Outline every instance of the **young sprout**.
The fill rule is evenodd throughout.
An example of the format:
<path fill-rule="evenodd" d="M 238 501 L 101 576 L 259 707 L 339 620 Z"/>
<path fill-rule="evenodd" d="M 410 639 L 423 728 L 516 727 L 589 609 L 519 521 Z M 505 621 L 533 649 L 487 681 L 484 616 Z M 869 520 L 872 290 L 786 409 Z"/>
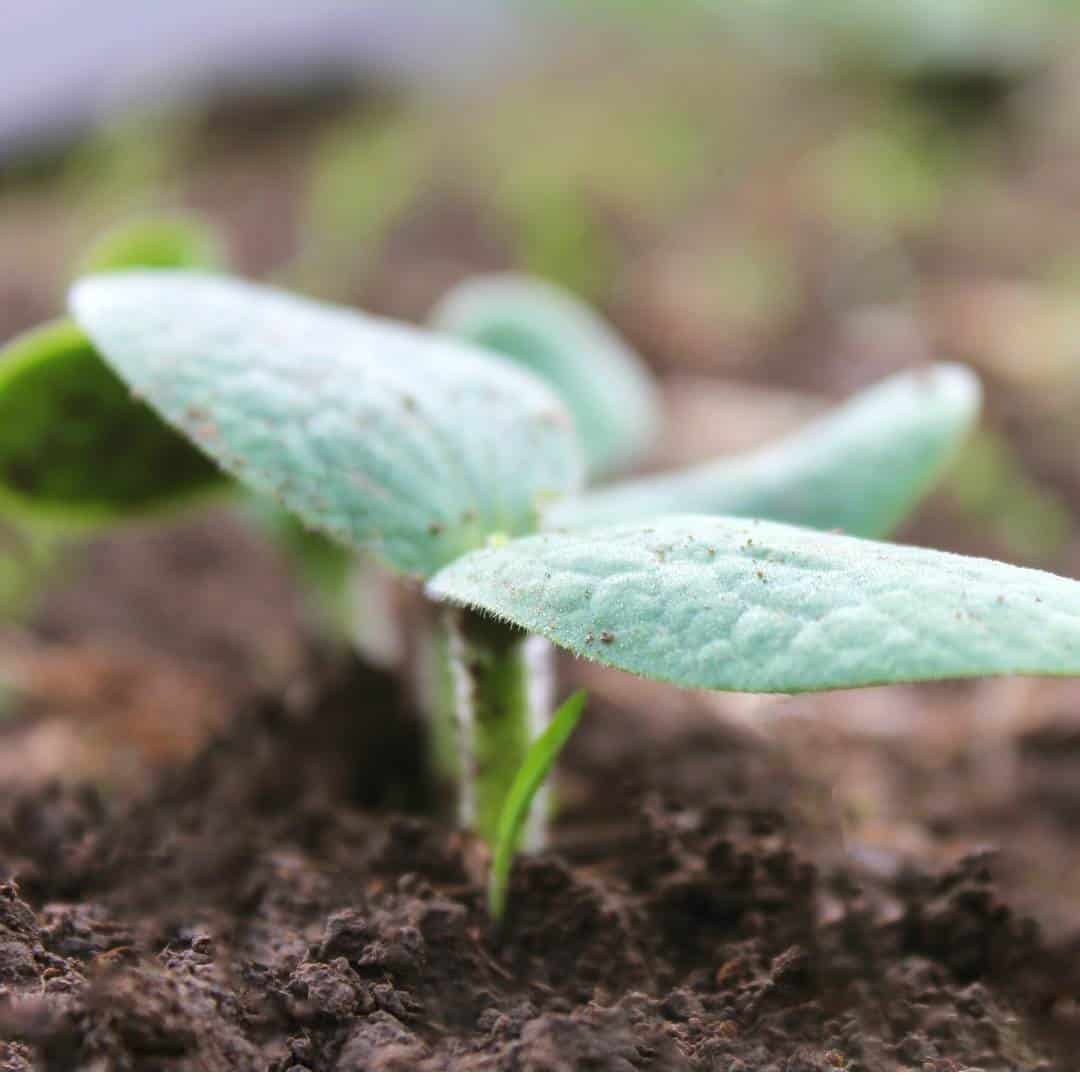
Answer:
<path fill-rule="evenodd" d="M 198 275 L 161 272 L 90 278 L 72 294 L 78 321 L 137 392 L 233 474 L 281 500 L 309 523 L 356 549 L 368 550 L 397 572 L 425 580 L 447 563 L 495 538 L 527 534 L 539 527 L 538 507 L 560 492 L 577 489 L 582 481 L 582 462 L 569 419 L 554 395 L 531 376 L 476 350 L 424 332 L 381 322 L 233 281 Z M 462 618 L 452 632 L 461 732 L 474 737 L 469 754 L 483 765 L 459 771 L 475 782 L 465 802 L 471 820 L 490 841 L 506 794 L 530 740 L 532 695 L 527 637 L 483 620 Z"/>
<path fill-rule="evenodd" d="M 426 594 L 449 614 L 462 777 L 474 779 L 465 807 L 471 827 L 496 848 L 509 799 L 520 808 L 521 769 L 538 774 L 531 757 L 529 673 L 540 665 L 524 658 L 531 633 L 600 663 L 681 686 L 752 691 L 791 692 L 913 680 L 1006 673 L 1074 674 L 1080 671 L 1080 584 L 1038 571 L 744 518 L 664 513 L 643 520 L 540 532 L 557 499 L 581 498 L 586 469 L 568 413 L 543 382 L 490 353 L 440 336 L 213 275 L 160 271 L 105 275 L 84 280 L 71 292 L 72 315 L 119 375 L 200 448 L 245 483 L 277 497 L 304 520 L 356 550 L 371 552 L 396 572 L 426 581 Z M 965 413 L 970 420 L 972 383 L 950 369 L 918 376 L 949 391 L 968 386 Z"/>
<path fill-rule="evenodd" d="M 493 917 L 499 921 L 504 913 L 513 859 L 521 845 L 522 837 L 533 801 L 543 785 L 559 754 L 575 728 L 585 705 L 585 691 L 577 691 L 556 710 L 548 726 L 527 750 L 520 767 L 509 788 L 496 826 L 488 886 L 488 905 Z"/>
<path fill-rule="evenodd" d="M 549 285 L 510 275 L 472 280 L 449 295 L 434 315 L 435 325 L 475 345 L 457 347 L 446 339 L 222 279 L 187 273 L 97 276 L 77 292 L 74 307 L 80 326 L 65 324 L 10 348 L 0 369 L 0 417 L 8 409 L 10 441 L 0 440 L 0 472 L 11 504 L 27 511 L 114 518 L 224 485 L 217 466 L 273 496 L 319 532 L 266 501 L 251 504 L 331 607 L 345 616 L 343 581 L 351 551 L 376 557 L 402 578 L 427 579 L 468 553 L 543 529 L 595 521 L 624 522 L 665 510 L 753 513 L 871 533 L 890 527 L 928 486 L 972 425 L 978 402 L 978 384 L 959 368 L 891 379 L 787 442 L 755 455 L 584 493 L 583 482 L 621 472 L 646 453 L 659 428 L 659 399 L 640 359 L 584 305 Z M 547 725 L 553 687 L 552 659 L 546 637 L 435 601 L 445 612 L 429 621 L 419 646 L 427 657 L 433 757 L 458 787 L 459 818 L 494 845 L 518 771 L 531 762 L 530 743 Z M 118 230 L 97 246 L 87 262 L 109 271 L 136 257 L 153 262 L 211 257 L 206 233 L 161 221 Z M 545 809 L 538 782 L 521 805 L 533 809 L 513 840 L 540 844 Z M 48 484 L 19 467 L 21 459 L 47 470 Z M 616 631 L 599 627 L 589 639 L 613 645 Z M 549 391 L 517 365 L 540 377 L 563 399 L 569 418 Z M 109 312 L 114 297 L 123 301 L 119 318 Z M 98 351 L 135 391 L 132 396 Z"/>
<path fill-rule="evenodd" d="M 935 483 L 969 433 L 977 417 L 981 391 L 973 374 L 957 366 L 943 366 L 891 377 L 829 413 L 795 435 L 755 452 L 592 490 L 556 501 L 543 513 L 547 528 L 624 522 L 665 512 L 724 513 L 760 517 L 872 537 L 886 536 Z M 589 482 L 606 480 L 644 458 L 662 429 L 660 396 L 643 363 L 616 333 L 575 297 L 549 284 L 514 273 L 473 277 L 450 292 L 431 314 L 430 324 L 519 364 L 547 381 L 565 403 L 581 439 Z M 413 607 L 420 660 L 408 669 L 428 718 L 435 774 L 464 791 L 455 755 L 444 752 L 453 743 L 456 715 L 444 622 Z M 394 596 L 383 576 L 361 560 L 355 573 L 369 597 Z M 377 656 L 379 620 L 366 618 L 356 644 L 366 656 Z M 525 836 L 530 847 L 542 844 L 544 800 L 540 798 Z M 541 724 L 550 708 L 550 695 L 535 694 L 534 723 Z"/>
<path fill-rule="evenodd" d="M 965 368 L 941 366 L 924 371 L 894 376 L 832 411 L 794 436 L 753 453 L 592 490 L 551 504 L 543 516 L 548 528 L 634 520 L 664 512 L 705 512 L 757 516 L 878 537 L 893 529 L 944 470 L 975 422 L 980 396 L 977 380 Z M 659 394 L 641 361 L 623 341 L 585 305 L 552 285 L 519 275 L 502 274 L 469 279 L 444 298 L 430 318 L 431 325 L 486 348 L 542 377 L 562 397 L 580 436 L 589 481 L 610 477 L 645 456 L 661 428 Z M 401 649 L 390 651 L 390 667 L 405 667 L 428 719 L 434 774 L 468 797 L 452 748 L 457 714 L 445 621 L 411 605 L 416 621 L 412 637 L 418 644 L 412 666 L 402 664 Z M 386 665 L 382 624 L 368 612 L 355 641 L 364 655 Z M 369 561 L 359 563 L 355 576 L 369 598 L 393 596 L 395 591 Z M 525 835 L 532 846 L 542 842 L 542 798 Z M 537 692 L 532 717 L 541 726 L 551 703 Z"/>

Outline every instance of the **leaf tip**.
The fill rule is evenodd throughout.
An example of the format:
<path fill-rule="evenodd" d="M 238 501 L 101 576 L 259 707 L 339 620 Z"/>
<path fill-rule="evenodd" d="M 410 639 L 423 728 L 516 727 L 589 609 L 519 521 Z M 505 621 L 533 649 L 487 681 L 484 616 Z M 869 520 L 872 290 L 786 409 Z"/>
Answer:
<path fill-rule="evenodd" d="M 919 377 L 926 382 L 927 386 L 940 400 L 950 403 L 957 413 L 967 417 L 973 421 L 981 408 L 983 394 L 981 382 L 976 373 L 969 366 L 956 362 L 943 362 L 926 369 Z"/>

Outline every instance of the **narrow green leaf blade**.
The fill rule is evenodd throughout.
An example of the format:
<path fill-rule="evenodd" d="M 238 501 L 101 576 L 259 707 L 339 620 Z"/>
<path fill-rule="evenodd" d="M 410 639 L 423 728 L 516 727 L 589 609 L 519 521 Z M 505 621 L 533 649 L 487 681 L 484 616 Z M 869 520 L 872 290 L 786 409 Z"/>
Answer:
<path fill-rule="evenodd" d="M 552 505 L 545 522 L 556 529 L 635 521 L 665 513 L 708 513 L 761 518 L 824 529 L 839 529 L 855 536 L 878 537 L 887 535 L 932 487 L 971 430 L 977 417 L 981 396 L 978 379 L 961 365 L 940 365 L 924 371 L 899 374 L 886 379 L 787 438 L 758 451 L 688 469 L 615 485 Z"/>
<path fill-rule="evenodd" d="M 197 449 L 162 422 L 148 406 L 133 399 L 127 386 L 111 372 L 84 334 L 70 320 L 57 320 L 15 339 L 0 352 L 0 506 L 14 515 L 72 523 L 89 523 L 118 515 L 150 511 L 172 502 L 221 486 L 225 481 L 215 466 Z"/>
<path fill-rule="evenodd" d="M 437 599 L 477 608 L 546 637 L 588 659 L 648 677 L 690 687 L 758 692 L 798 692 L 899 682 L 999 674 L 1080 675 L 1080 582 L 991 561 L 743 519 L 674 515 L 638 525 L 544 534 L 477 551 L 448 567 L 428 584 Z"/>
<path fill-rule="evenodd" d="M 426 576 L 496 534 L 517 535 L 535 530 L 540 504 L 581 483 L 580 450 L 568 417 L 553 393 L 533 376 L 497 362 L 484 352 L 430 333 L 224 277 L 193 273 L 149 271 L 103 275 L 78 282 L 70 297 L 73 315 L 114 369 L 149 403 L 229 472 L 258 491 L 274 495 L 305 522 L 351 547 L 370 549 L 398 571 Z"/>
<path fill-rule="evenodd" d="M 576 691 L 556 710 L 547 728 L 531 745 L 513 781 L 500 814 L 489 873 L 488 890 L 489 911 L 497 922 L 504 914 L 510 872 L 514 858 L 521 845 L 522 836 L 532 802 L 551 770 L 559 754 L 575 728 L 586 703 L 585 691 Z"/>
<path fill-rule="evenodd" d="M 647 450 L 659 428 L 659 399 L 645 365 L 605 322 L 568 292 L 540 280 L 512 274 L 473 277 L 452 290 L 435 309 L 430 320 L 436 328 L 490 349 L 534 372 L 554 388 L 568 408 L 584 444 L 589 475 L 595 477 L 622 471 Z"/>

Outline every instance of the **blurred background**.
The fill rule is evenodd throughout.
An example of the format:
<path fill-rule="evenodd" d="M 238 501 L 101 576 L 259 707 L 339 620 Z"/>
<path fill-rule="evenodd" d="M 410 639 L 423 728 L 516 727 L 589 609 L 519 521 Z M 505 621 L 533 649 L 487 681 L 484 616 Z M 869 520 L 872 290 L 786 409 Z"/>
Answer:
<path fill-rule="evenodd" d="M 985 421 L 943 487 L 903 532 L 905 539 L 1080 575 L 1080 304 L 1080 25 L 1069 0 L 580 0 L 317 0 L 269 5 L 251 0 L 200 0 L 152 5 L 129 0 L 6 0 L 0 49 L 0 342 L 56 314 L 78 255 L 101 230 L 151 210 L 196 209 L 220 226 L 239 272 L 409 320 L 421 320 L 450 285 L 474 272 L 515 267 L 565 285 L 604 312 L 662 378 L 671 420 L 656 463 L 670 464 L 756 445 L 889 372 L 948 357 L 974 365 L 987 386 Z M 0 777 L 63 773 L 113 778 L 186 755 L 254 693 L 285 685 L 305 661 L 311 619 L 277 554 L 236 514 L 207 510 L 176 521 L 128 526 L 78 542 L 0 631 L 0 671 L 9 701 L 0 723 Z M 1080 809 L 1080 693 L 1072 685 L 998 679 L 984 685 L 858 692 L 787 703 L 694 698 L 696 712 L 738 720 L 767 710 L 775 738 L 833 748 L 819 768 L 825 785 L 840 786 L 853 835 L 881 850 L 907 851 L 994 831 L 1037 865 L 1017 878 L 1063 898 L 1080 894 L 1080 871 L 1058 856 Z M 0 521 L 0 555 L 10 584 L 26 583 L 34 554 L 12 523 Z M 605 693 L 633 696 L 609 679 Z"/>

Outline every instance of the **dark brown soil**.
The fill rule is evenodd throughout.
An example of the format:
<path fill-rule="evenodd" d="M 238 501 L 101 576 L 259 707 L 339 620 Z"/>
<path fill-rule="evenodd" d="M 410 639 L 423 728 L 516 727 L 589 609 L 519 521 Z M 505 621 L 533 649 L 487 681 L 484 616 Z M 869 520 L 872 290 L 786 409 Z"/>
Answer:
<path fill-rule="evenodd" d="M 192 761 L 161 771 L 137 794 L 52 783 L 0 795 L 0 1023 L 0 1060 L 5 1068 L 402 1069 L 676 1069 L 1025 1068 L 1080 1061 L 1068 1041 L 1077 970 L 1072 948 L 1042 942 L 1037 924 L 1002 899 L 990 854 L 968 851 L 941 870 L 857 856 L 799 808 L 816 797 L 779 749 L 726 726 L 690 724 L 650 745 L 648 714 L 628 714 L 597 696 L 568 757 L 563 818 L 551 855 L 520 861 L 505 926 L 491 927 L 474 879 L 480 856 L 463 836 L 406 811 L 423 811 L 417 726 L 391 681 L 352 662 L 322 658 L 294 678 L 285 695 L 251 700 Z"/>

